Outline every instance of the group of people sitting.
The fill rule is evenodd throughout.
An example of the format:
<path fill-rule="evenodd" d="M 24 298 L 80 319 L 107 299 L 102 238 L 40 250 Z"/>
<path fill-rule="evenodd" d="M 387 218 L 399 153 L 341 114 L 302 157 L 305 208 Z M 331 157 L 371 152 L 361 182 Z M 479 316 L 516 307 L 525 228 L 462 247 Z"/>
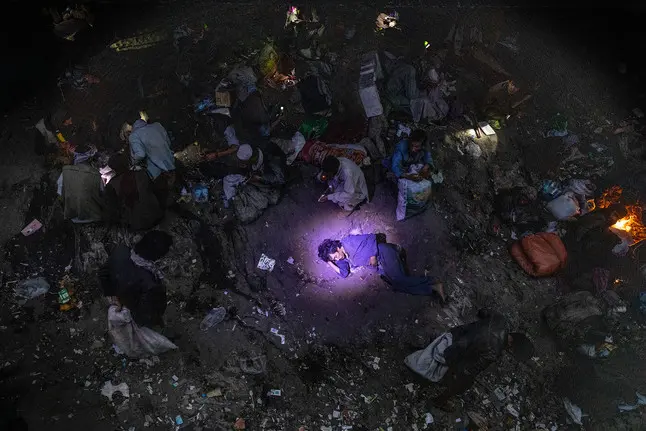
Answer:
<path fill-rule="evenodd" d="M 108 222 L 127 227 L 135 231 L 151 229 L 162 219 L 168 203 L 169 191 L 174 183 L 175 162 L 168 133 L 160 123 L 149 123 L 140 119 L 131 126 L 124 127 L 122 136 L 129 141 L 129 153 L 119 152 L 110 156 L 105 166 L 101 166 L 97 149 L 82 144 L 73 148 L 73 163 L 63 166 L 58 182 L 58 193 L 62 200 L 64 218 L 75 223 Z"/>

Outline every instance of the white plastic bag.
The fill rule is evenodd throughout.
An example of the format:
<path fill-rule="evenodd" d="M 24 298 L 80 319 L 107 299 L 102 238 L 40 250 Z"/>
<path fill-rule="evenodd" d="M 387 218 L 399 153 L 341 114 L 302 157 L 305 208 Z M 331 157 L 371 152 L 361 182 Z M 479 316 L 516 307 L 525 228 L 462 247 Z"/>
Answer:
<path fill-rule="evenodd" d="M 119 311 L 117 306 L 112 305 L 109 309 L 108 314 L 108 328 L 115 344 L 126 355 L 134 358 L 158 355 L 167 351 L 178 348 L 172 342 L 162 335 L 146 327 L 139 327 L 132 318 L 130 311 L 125 306 Z"/>
<path fill-rule="evenodd" d="M 432 184 L 429 180 L 424 180 L 417 182 L 406 179 L 398 179 L 398 203 L 396 211 L 396 219 L 400 221 L 425 211 L 431 196 Z"/>
<path fill-rule="evenodd" d="M 581 214 L 581 210 L 580 205 L 573 192 L 569 191 L 548 203 L 547 208 L 557 220 L 565 220 Z"/>

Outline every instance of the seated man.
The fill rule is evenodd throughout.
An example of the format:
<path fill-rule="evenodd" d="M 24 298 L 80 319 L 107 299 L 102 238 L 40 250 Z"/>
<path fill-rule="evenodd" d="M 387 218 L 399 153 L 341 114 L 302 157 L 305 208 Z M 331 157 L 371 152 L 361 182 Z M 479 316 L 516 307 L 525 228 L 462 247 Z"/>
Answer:
<path fill-rule="evenodd" d="M 91 162 L 96 153 L 96 149 L 83 146 L 78 146 L 74 152 L 74 159 L 73 164 L 64 166 L 57 182 L 59 195 L 62 199 L 64 210 L 64 218 L 75 223 L 89 223 L 103 220 L 104 216 L 105 206 L 103 191 L 104 187 L 100 172 Z"/>
<path fill-rule="evenodd" d="M 345 279 L 350 273 L 350 269 L 365 266 L 377 267 L 383 279 L 396 291 L 418 295 L 430 295 L 437 294 L 443 303 L 446 299 L 442 283 L 436 281 L 429 277 L 417 276 L 410 276 L 397 245 L 378 241 L 377 234 L 367 234 L 363 235 L 350 235 L 340 240 L 325 239 L 318 247 L 319 258 L 326 262 L 338 274 Z"/>
<path fill-rule="evenodd" d="M 153 184 L 145 170 L 130 170 L 128 157 L 124 154 L 117 154 L 110 157 L 108 164 L 115 174 L 106 187 L 106 201 L 110 220 L 117 223 L 122 224 L 134 230 L 147 230 L 156 225 L 162 218 L 164 214 L 154 190 Z"/>
<path fill-rule="evenodd" d="M 105 296 L 111 298 L 112 301 L 129 309 L 135 322 L 142 327 L 163 326 L 163 315 L 166 308 L 166 289 L 162 281 L 164 276 L 155 265 L 155 261 L 159 260 L 167 254 L 173 242 L 172 237 L 167 233 L 160 231 L 150 231 L 131 249 L 124 245 L 118 245 L 113 251 L 104 267 L 99 270 L 99 279 Z"/>
<path fill-rule="evenodd" d="M 346 211 L 352 211 L 355 207 L 363 202 L 368 200 L 368 190 L 364 174 L 360 168 L 352 161 L 343 157 L 339 157 L 328 156 L 323 160 L 322 169 L 321 180 L 328 182 L 331 193 L 322 195 L 318 202 L 330 201 L 334 202 Z"/>
<path fill-rule="evenodd" d="M 393 173 L 399 179 L 408 179 L 417 182 L 430 177 L 433 161 L 429 149 L 424 146 L 426 139 L 426 131 L 418 129 L 412 132 L 409 138 L 403 139 L 397 144 L 392 158 L 391 167 Z"/>
<path fill-rule="evenodd" d="M 414 130 L 408 139 L 404 139 L 397 144 L 391 162 L 391 168 L 393 173 L 398 180 L 398 204 L 396 210 L 396 219 L 399 221 L 424 212 L 430 199 L 432 187 L 432 182 L 428 180 L 430 176 L 433 163 L 430 152 L 424 145 L 427 136 L 423 130 Z"/>
<path fill-rule="evenodd" d="M 285 183 L 284 170 L 279 158 L 267 156 L 258 148 L 253 148 L 247 144 L 243 144 L 238 147 L 236 155 L 241 173 L 228 175 L 223 178 L 224 196 L 224 203 L 227 209 L 232 201 L 238 219 L 244 223 L 253 221 L 271 204 L 276 204 L 280 196 L 280 191 L 279 187 Z"/>

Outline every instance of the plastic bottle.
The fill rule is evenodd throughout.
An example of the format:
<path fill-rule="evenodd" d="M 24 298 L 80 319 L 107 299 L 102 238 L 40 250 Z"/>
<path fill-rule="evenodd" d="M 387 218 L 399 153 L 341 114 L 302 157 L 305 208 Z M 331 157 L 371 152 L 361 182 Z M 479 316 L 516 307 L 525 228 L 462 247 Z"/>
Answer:
<path fill-rule="evenodd" d="M 218 307 L 212 309 L 205 317 L 200 324 L 200 328 L 202 331 L 206 331 L 215 325 L 223 321 L 226 315 L 226 309 L 223 307 Z"/>

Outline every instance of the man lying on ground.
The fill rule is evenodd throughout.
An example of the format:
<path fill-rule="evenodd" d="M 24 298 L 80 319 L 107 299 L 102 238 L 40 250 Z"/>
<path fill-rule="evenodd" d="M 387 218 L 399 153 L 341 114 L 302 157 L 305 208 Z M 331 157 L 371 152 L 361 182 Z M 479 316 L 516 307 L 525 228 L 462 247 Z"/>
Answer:
<path fill-rule="evenodd" d="M 366 234 L 364 235 L 350 235 L 339 240 L 326 239 L 318 247 L 319 258 L 326 262 L 339 275 L 344 278 L 350 275 L 351 268 L 355 268 L 367 266 L 377 267 L 383 279 L 396 291 L 417 295 L 438 295 L 441 301 L 445 302 L 446 298 L 442 283 L 438 282 L 430 277 L 420 276 L 412 276 L 408 274 L 408 269 L 402 256 L 403 251 L 397 245 L 379 241 L 377 234 Z"/>
<path fill-rule="evenodd" d="M 337 204 L 345 211 L 353 211 L 355 207 L 363 202 L 368 200 L 368 190 L 364 174 L 360 168 L 351 160 L 341 157 L 328 156 L 323 161 L 320 179 L 328 182 L 330 193 L 324 195 L 319 198 L 319 202 L 331 201 Z"/>
<path fill-rule="evenodd" d="M 501 314 L 480 310 L 478 314 L 479 320 L 474 322 L 456 327 L 436 338 L 426 349 L 415 352 L 407 357 L 405 362 L 413 371 L 434 382 L 438 382 L 446 388 L 439 396 L 433 399 L 433 404 L 442 409 L 448 411 L 454 410 L 450 399 L 467 391 L 473 384 L 477 376 L 493 363 L 498 361 L 504 350 L 509 350 L 518 361 L 527 361 L 532 357 L 534 349 L 533 344 L 523 333 L 510 333 L 509 322 Z"/>

